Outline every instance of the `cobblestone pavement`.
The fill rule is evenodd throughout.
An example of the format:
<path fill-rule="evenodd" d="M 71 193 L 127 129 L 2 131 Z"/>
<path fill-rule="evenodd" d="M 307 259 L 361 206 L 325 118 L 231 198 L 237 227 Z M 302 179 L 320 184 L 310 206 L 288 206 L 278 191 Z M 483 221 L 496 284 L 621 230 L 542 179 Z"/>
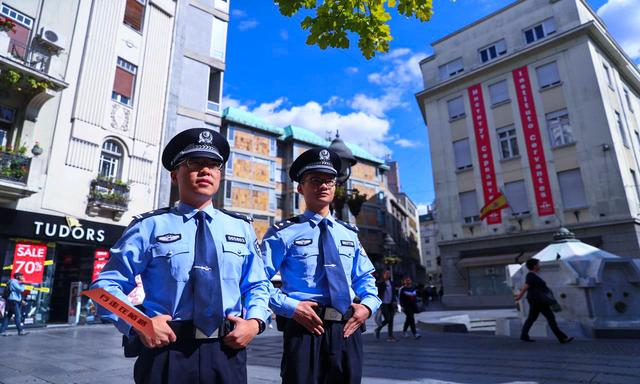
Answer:
<path fill-rule="evenodd" d="M 550 340 L 542 340 L 535 343 L 523 343 L 518 340 L 487 335 L 424 333 L 421 339 L 404 338 L 397 333 L 398 341 L 393 343 L 375 339 L 371 331 L 364 334 L 365 350 L 364 383 L 380 384 L 401 383 L 455 384 L 512 383 L 611 383 L 640 384 L 640 340 L 578 340 L 566 346 Z M 0 337 L 0 383 L 12 384 L 25 383 L 131 383 L 133 360 L 123 358 L 118 332 L 110 325 L 84 326 L 33 330 L 26 336 Z M 279 370 L 281 351 L 281 335 L 273 330 L 268 330 L 253 343 L 249 350 L 249 383 L 254 384 L 279 383 Z M 401 324 L 402 317 L 398 315 L 396 324 Z"/>

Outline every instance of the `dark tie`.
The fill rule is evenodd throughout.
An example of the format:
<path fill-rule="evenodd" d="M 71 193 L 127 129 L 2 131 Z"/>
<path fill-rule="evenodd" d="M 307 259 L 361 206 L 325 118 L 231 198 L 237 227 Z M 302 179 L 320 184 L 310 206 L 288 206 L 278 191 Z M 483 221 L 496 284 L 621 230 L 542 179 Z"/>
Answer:
<path fill-rule="evenodd" d="M 323 262 L 330 293 L 332 307 L 333 307 L 345 315 L 351 304 L 350 291 L 337 247 L 331 234 L 328 228 L 328 220 L 324 219 L 319 222 L 320 232 L 320 239 L 322 255 L 321 262 Z"/>
<path fill-rule="evenodd" d="M 218 259 L 215 243 L 207 224 L 206 214 L 204 211 L 200 211 L 194 216 L 197 223 L 197 229 L 195 241 L 195 253 L 194 264 L 192 270 L 192 274 L 194 294 L 194 301 L 193 322 L 196 327 L 206 335 L 209 336 L 219 327 L 223 319 L 222 297 Z"/>

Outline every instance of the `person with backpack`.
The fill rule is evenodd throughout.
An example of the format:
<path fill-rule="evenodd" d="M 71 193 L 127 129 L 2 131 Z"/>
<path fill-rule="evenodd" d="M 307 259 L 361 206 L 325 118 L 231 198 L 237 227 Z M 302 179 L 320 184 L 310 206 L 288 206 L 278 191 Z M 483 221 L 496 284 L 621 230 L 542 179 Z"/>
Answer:
<path fill-rule="evenodd" d="M 6 301 L 6 311 L 0 329 L 0 334 L 3 336 L 8 336 L 7 329 L 11 316 L 13 315 L 15 319 L 15 323 L 18 330 L 18 335 L 23 336 L 29 334 L 23 330 L 21 319 L 21 311 L 22 293 L 24 292 L 25 288 L 23 284 L 24 280 L 24 276 L 19 272 L 14 274 L 14 278 L 9 280 L 7 283 L 3 297 Z"/>

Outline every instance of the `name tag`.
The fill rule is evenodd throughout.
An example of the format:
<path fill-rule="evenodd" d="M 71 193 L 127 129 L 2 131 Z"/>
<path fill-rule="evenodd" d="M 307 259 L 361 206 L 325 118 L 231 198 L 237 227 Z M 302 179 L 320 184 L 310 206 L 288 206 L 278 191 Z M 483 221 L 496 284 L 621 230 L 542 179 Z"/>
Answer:
<path fill-rule="evenodd" d="M 177 241 L 181 239 L 181 234 L 163 234 L 165 235 L 158 236 L 156 237 L 156 241 L 162 243 L 171 243 Z"/>
<path fill-rule="evenodd" d="M 306 246 L 312 244 L 312 239 L 301 239 L 293 241 L 295 242 L 293 243 L 298 246 Z"/>
<path fill-rule="evenodd" d="M 355 243 L 353 241 L 345 240 L 341 240 L 341 244 L 342 246 L 355 247 Z"/>
<path fill-rule="evenodd" d="M 238 243 L 242 244 L 246 244 L 246 240 L 244 237 L 231 235 L 226 235 L 226 240 L 230 242 Z"/>

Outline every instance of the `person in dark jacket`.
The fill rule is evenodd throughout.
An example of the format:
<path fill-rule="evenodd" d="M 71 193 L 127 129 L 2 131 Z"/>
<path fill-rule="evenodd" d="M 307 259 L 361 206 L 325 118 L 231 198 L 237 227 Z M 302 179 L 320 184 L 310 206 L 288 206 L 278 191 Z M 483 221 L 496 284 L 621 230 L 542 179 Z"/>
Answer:
<path fill-rule="evenodd" d="M 552 293 L 543 279 L 537 274 L 540 270 L 540 260 L 533 258 L 526 261 L 526 266 L 529 272 L 526 277 L 525 284 L 515 298 L 518 302 L 526 292 L 530 308 L 528 316 L 522 328 L 520 339 L 527 342 L 534 342 L 529 336 L 529 330 L 540 314 L 546 318 L 552 331 L 558 339 L 560 343 L 567 343 L 573 340 L 573 337 L 569 337 L 559 329 L 553 312 L 551 308 L 555 301 Z"/>
<path fill-rule="evenodd" d="M 388 326 L 388 336 L 387 341 L 392 342 L 396 341 L 393 335 L 393 318 L 395 314 L 397 302 L 397 294 L 391 278 L 391 271 L 385 270 L 382 275 L 382 279 L 376 283 L 378 290 L 378 295 L 382 303 L 380 307 L 384 320 L 374 331 L 376 338 L 380 339 L 380 333 L 384 326 Z"/>
<path fill-rule="evenodd" d="M 416 332 L 415 313 L 418 313 L 416 287 L 413 285 L 411 277 L 406 276 L 403 280 L 403 285 L 399 290 L 399 301 L 403 311 L 405 314 L 405 322 L 403 328 L 403 333 L 405 337 L 408 337 L 407 331 L 410 327 L 414 338 L 418 339 L 422 336 Z"/>

